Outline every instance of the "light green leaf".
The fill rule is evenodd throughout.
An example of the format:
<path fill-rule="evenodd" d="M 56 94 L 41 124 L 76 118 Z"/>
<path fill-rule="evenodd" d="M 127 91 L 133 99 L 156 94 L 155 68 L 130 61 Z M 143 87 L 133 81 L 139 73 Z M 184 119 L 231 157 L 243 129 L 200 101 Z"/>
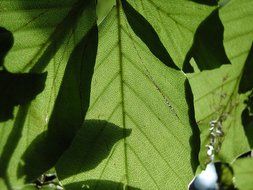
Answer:
<path fill-rule="evenodd" d="M 99 45 L 96 65 L 92 82 L 90 107 L 86 117 L 86 122 L 69 148 L 61 158 L 56 166 L 56 170 L 59 178 L 66 188 L 72 190 L 70 187 L 89 189 L 124 189 L 186 189 L 193 176 L 196 162 L 195 158 L 191 154 L 192 148 L 197 147 L 191 140 L 193 133 L 190 123 L 188 105 L 186 101 L 186 93 L 185 89 L 186 77 L 182 72 L 167 67 L 154 56 L 145 45 L 134 33 L 128 23 L 119 1 L 117 1 L 117 5 L 99 26 Z M 120 136 L 115 135 L 115 130 L 120 132 Z M 101 127 L 98 123 L 103 123 L 107 123 Z M 99 122 L 93 124 L 89 121 Z M 132 134 L 127 133 L 130 129 Z"/>
<path fill-rule="evenodd" d="M 190 75 L 190 83 L 193 91 L 195 104 L 196 117 L 201 133 L 201 149 L 199 157 L 200 158 L 201 166 L 204 167 L 206 163 L 210 162 L 210 156 L 208 158 L 206 145 L 210 143 L 211 138 L 209 129 L 211 128 L 209 122 L 213 120 L 222 120 L 222 128 L 224 135 L 220 138 L 215 138 L 219 140 L 215 149 L 218 151 L 215 160 L 220 160 L 224 162 L 230 163 L 241 154 L 250 150 L 250 144 L 247 140 L 241 119 L 241 115 L 246 106 L 244 102 L 248 97 L 248 94 L 239 94 L 238 91 L 239 85 L 243 72 L 243 68 L 251 47 L 253 36 L 253 17 L 252 13 L 253 7 L 253 2 L 250 0 L 239 1 L 233 0 L 220 9 L 220 16 L 224 26 L 225 27 L 224 40 L 225 49 L 232 64 L 231 66 L 224 66 L 218 69 Z M 220 151 L 219 149 L 219 143 L 222 143 Z"/>
<path fill-rule="evenodd" d="M 238 87 L 242 66 L 237 64 L 238 65 L 224 66 L 219 69 L 216 69 L 212 71 L 207 71 L 195 74 L 191 76 L 190 81 L 194 96 L 196 117 L 197 122 L 201 132 L 201 149 L 199 157 L 202 167 L 210 161 L 210 160 L 207 154 L 207 146 L 211 140 L 210 135 L 211 131 L 209 129 L 211 128 L 210 123 L 213 120 L 218 120 L 223 118 L 222 125 L 222 129 L 225 135 L 218 141 L 222 142 L 221 150 L 215 159 L 225 162 L 230 162 L 241 154 L 249 150 L 249 145 L 245 135 L 243 127 L 241 123 L 241 114 L 245 106 L 244 102 L 247 98 L 247 95 L 238 95 Z"/>
<path fill-rule="evenodd" d="M 142 14 L 153 27 L 172 58 L 178 67 L 182 68 L 186 55 L 190 48 L 193 42 L 194 34 L 196 30 L 199 25 L 211 12 L 216 7 L 212 7 L 195 3 L 188 0 L 127 0 L 138 12 Z"/>
<path fill-rule="evenodd" d="M 65 68 L 67 64 L 72 64 L 73 60 L 69 62 L 70 56 L 75 47 L 83 38 L 95 23 L 96 18 L 94 1 L 72 0 L 40 0 L 32 1 L 14 0 L 12 1 L 0 1 L 0 14 L 1 26 L 12 32 L 14 36 L 14 45 L 5 59 L 4 65 L 9 71 L 16 72 L 33 72 L 40 73 L 44 71 L 48 72 L 45 90 L 32 102 L 24 106 L 15 109 L 15 119 L 1 124 L 0 131 L 0 179 L 1 177 L 0 189 L 5 189 L 4 184 L 8 184 L 11 188 L 19 188 L 23 186 L 26 172 L 23 168 L 31 163 L 24 162 L 24 154 L 27 149 L 39 136 L 47 131 L 48 125 L 53 108 L 62 80 L 66 82 L 63 89 L 66 93 L 59 99 L 64 100 L 64 104 L 60 105 L 61 109 L 72 111 L 71 114 L 63 114 L 68 117 L 63 120 L 70 120 L 74 116 L 82 114 L 80 111 L 73 113 L 73 109 L 68 109 L 68 103 L 71 104 L 72 99 L 65 100 L 71 96 L 71 90 L 76 88 L 82 92 L 83 88 L 79 89 L 80 78 L 75 74 L 74 70 L 79 68 L 79 66 L 85 63 L 78 56 L 79 61 L 72 65 L 69 70 L 65 72 Z M 39 170 L 43 164 L 48 163 L 52 166 L 45 154 L 40 154 L 41 159 L 35 163 Z M 47 149 L 39 150 L 34 148 L 30 150 L 35 154 L 41 151 L 47 152 Z M 29 177 L 30 180 L 38 177 L 36 173 L 31 173 Z M 74 99 L 75 102 L 82 101 L 82 95 Z M 82 46 L 78 51 L 85 51 L 86 46 Z M 68 80 L 62 79 L 64 71 Z M 50 128 L 54 128 L 54 122 Z M 66 135 L 70 137 L 72 133 Z M 85 61 L 90 58 L 86 57 Z M 34 166 L 32 169 L 37 170 Z M 84 74 L 80 71 L 80 75 Z M 58 139 L 58 136 L 53 137 Z"/>
<path fill-rule="evenodd" d="M 234 182 L 236 186 L 237 187 L 241 190 L 251 190 L 253 186 L 253 179 L 252 181 L 253 175 L 253 166 L 252 168 L 253 163 L 253 159 L 251 158 L 243 158 L 236 160 L 232 165 L 234 172 Z"/>
<path fill-rule="evenodd" d="M 232 64 L 244 64 L 247 57 L 252 44 L 253 38 L 253 24 L 252 26 L 253 18 L 252 12 L 253 8 L 253 1 L 249 0 L 230 0 L 225 6 L 220 9 L 220 17 L 225 29 L 224 32 L 224 44 L 226 52 Z"/>

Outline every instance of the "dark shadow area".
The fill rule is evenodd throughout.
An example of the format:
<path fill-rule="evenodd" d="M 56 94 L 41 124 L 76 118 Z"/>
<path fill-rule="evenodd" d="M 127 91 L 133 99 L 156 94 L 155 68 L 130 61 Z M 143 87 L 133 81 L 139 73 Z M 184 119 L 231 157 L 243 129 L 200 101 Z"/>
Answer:
<path fill-rule="evenodd" d="M 124 129 L 117 126 L 113 124 L 103 120 L 87 120 L 82 128 L 78 132 L 73 142 L 70 147 L 59 161 L 56 166 L 56 170 L 59 178 L 61 180 L 74 175 L 84 172 L 88 171 L 97 167 L 99 164 L 101 162 L 108 157 L 113 147 L 118 141 L 127 137 L 131 134 L 131 129 Z"/>
<path fill-rule="evenodd" d="M 248 151 L 248 152 L 242 154 L 236 159 L 247 158 L 252 157 L 253 153 L 252 155 L 252 151 Z"/>
<path fill-rule="evenodd" d="M 247 137 L 249 143 L 252 148 L 253 146 L 253 115 L 253 90 L 249 96 L 248 95 L 248 99 L 249 100 L 245 101 L 246 106 L 242 113 L 241 118 L 243 127 L 244 127 L 245 134 Z"/>
<path fill-rule="evenodd" d="M 79 189 L 86 190 L 141 190 L 141 189 L 130 186 L 125 186 L 123 183 L 115 182 L 107 180 L 87 180 L 87 181 L 72 183 L 65 186 L 64 185 L 65 190 L 81 190 Z"/>
<path fill-rule="evenodd" d="M 9 50 L 12 48 L 14 41 L 14 39 L 12 33 L 4 28 L 0 27 L 0 69 L 3 65 L 4 59 Z"/>
<path fill-rule="evenodd" d="M 22 158 L 26 165 L 22 166 L 20 165 L 18 176 L 26 175 L 26 181 L 29 182 L 36 179 L 39 176 L 54 166 L 57 161 L 62 154 L 69 146 L 78 130 L 83 124 L 85 115 L 89 106 L 91 82 L 96 59 L 98 40 L 98 30 L 96 25 L 89 32 L 75 48 L 72 53 L 66 67 L 62 83 L 57 97 L 51 117 L 48 124 L 48 131 L 41 134 L 33 141 L 24 154 Z"/>
<path fill-rule="evenodd" d="M 200 131 L 197 124 L 195 117 L 194 103 L 194 99 L 190 84 L 188 80 L 189 79 L 186 79 L 185 84 L 185 88 L 186 98 L 185 96 L 188 105 L 188 109 L 189 121 L 191 125 L 192 135 L 190 138 L 189 143 L 191 147 L 191 162 L 192 170 L 195 174 L 197 168 L 199 165 L 199 161 L 198 156 L 200 149 Z"/>
<path fill-rule="evenodd" d="M 42 92 L 45 86 L 45 82 L 47 74 L 46 73 L 40 74 L 34 74 L 30 73 L 22 74 L 16 74 L 8 72 L 3 66 L 5 57 L 8 52 L 12 47 L 14 42 L 13 36 L 11 32 L 1 27 L 0 28 L 0 93 L 0 122 L 3 122 L 13 118 L 13 111 L 15 106 L 19 105 L 23 105 L 29 102 L 35 98 L 38 94 Z"/>
<path fill-rule="evenodd" d="M 196 32 L 194 37 L 194 41 L 192 46 L 190 50 L 187 54 L 184 62 L 183 69 L 186 72 L 193 72 L 193 69 L 190 63 L 191 58 L 194 58 L 198 67 L 201 71 L 204 70 L 209 70 L 217 68 L 224 64 L 231 64 L 226 54 L 225 49 L 223 43 L 224 28 L 222 23 L 219 17 L 219 9 L 216 9 L 201 23 Z"/>
<path fill-rule="evenodd" d="M 215 166 L 218 177 L 217 183 L 219 184 L 219 189 L 222 190 L 236 190 L 236 188 L 234 186 L 233 181 L 234 173 L 232 168 L 229 164 L 225 163 L 217 162 L 219 163 L 215 163 Z"/>
<path fill-rule="evenodd" d="M 177 70 L 179 70 L 179 69 L 176 65 L 172 59 L 164 46 L 161 41 L 159 37 L 154 29 L 147 20 L 130 5 L 126 0 L 122 0 L 122 5 L 128 21 L 131 27 L 135 33 L 147 46 L 154 55 L 162 62 L 167 66 Z"/>
<path fill-rule="evenodd" d="M 241 94 L 241 93 L 245 93 L 253 89 L 253 43 L 252 45 L 247 58 L 243 69 L 243 73 L 240 81 L 239 88 L 238 92 Z"/>
<path fill-rule="evenodd" d="M 13 118 L 13 111 L 15 106 L 19 105 L 23 105 L 29 102 L 34 99 L 38 94 L 42 92 L 45 86 L 46 77 L 47 75 L 46 73 L 40 74 L 13 74 L 8 72 L 4 70 L 5 71 L 0 71 L 0 122 L 6 121 Z"/>
<path fill-rule="evenodd" d="M 211 6 L 217 6 L 218 4 L 218 0 L 191 0 L 189 1 L 195 2 L 201 4 L 203 4 Z"/>

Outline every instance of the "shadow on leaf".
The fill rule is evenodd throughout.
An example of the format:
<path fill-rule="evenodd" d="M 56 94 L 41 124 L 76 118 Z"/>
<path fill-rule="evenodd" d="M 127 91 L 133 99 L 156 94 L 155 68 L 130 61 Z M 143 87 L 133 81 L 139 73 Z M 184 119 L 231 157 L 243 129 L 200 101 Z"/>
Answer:
<path fill-rule="evenodd" d="M 198 126 L 196 122 L 195 116 L 194 103 L 193 93 L 192 92 L 191 87 L 188 80 L 186 80 L 185 84 L 186 100 L 189 108 L 188 110 L 189 118 L 189 122 L 191 126 L 192 134 L 192 135 L 190 138 L 189 143 L 191 147 L 191 162 L 192 170 L 195 174 L 197 168 L 199 165 L 198 152 L 199 154 L 200 148 L 200 132 Z"/>
<path fill-rule="evenodd" d="M 115 182 L 107 180 L 89 180 L 85 181 L 79 182 L 69 184 L 63 187 L 67 190 L 81 190 L 79 189 L 86 190 L 94 190 L 92 189 L 101 190 L 139 190 L 141 189 L 130 186 L 125 186 L 123 183 Z"/>
<path fill-rule="evenodd" d="M 76 133 L 83 123 L 86 112 L 89 106 L 91 81 L 93 73 L 96 57 L 98 38 L 97 26 L 94 26 L 89 32 L 75 48 L 72 53 L 66 67 L 62 83 L 55 103 L 53 111 L 48 124 L 48 131 L 41 134 L 32 142 L 23 155 L 22 158 L 27 165 L 19 165 L 19 172 L 18 176 L 26 176 L 26 181 L 30 182 L 54 166 L 57 161 L 62 154 L 69 146 Z"/>
<path fill-rule="evenodd" d="M 113 147 L 118 141 L 127 137 L 130 135 L 131 131 L 130 129 L 124 129 L 106 121 L 100 120 L 87 120 L 82 128 L 78 132 L 78 133 L 69 149 L 64 154 L 56 165 L 56 169 L 59 179 L 64 179 L 71 176 L 76 175 L 80 173 L 88 171 L 97 167 L 102 161 L 108 157 Z"/>
<path fill-rule="evenodd" d="M 245 134 L 246 135 L 251 148 L 253 147 L 253 116 L 253 90 L 249 96 L 248 95 L 248 99 L 249 100 L 245 101 L 246 105 L 246 107 L 243 111 L 241 116 L 242 122 L 244 128 Z"/>
<path fill-rule="evenodd" d="M 9 50 L 12 48 L 14 41 L 14 39 L 12 33 L 4 28 L 0 27 L 0 67 L 4 66 L 3 65 L 4 59 Z"/>
<path fill-rule="evenodd" d="M 203 4 L 211 6 L 217 6 L 218 4 L 218 0 L 191 0 L 189 1 L 195 2 L 201 4 Z"/>
<path fill-rule="evenodd" d="M 243 69 L 243 73 L 240 81 L 239 88 L 238 92 L 241 93 L 245 93 L 253 89 L 253 43 L 252 45 L 247 58 Z"/>
<path fill-rule="evenodd" d="M 225 49 L 223 43 L 224 28 L 222 23 L 219 17 L 219 9 L 216 9 L 201 23 L 196 32 L 194 37 L 194 41 L 192 46 L 185 59 L 183 69 L 186 72 L 193 72 L 193 69 L 190 63 L 191 58 L 194 58 L 198 67 L 201 71 L 204 70 L 209 70 L 217 68 L 224 64 L 231 64 L 226 54 Z"/>
<path fill-rule="evenodd" d="M 19 105 L 23 105 L 29 102 L 34 99 L 38 94 L 42 92 L 45 86 L 45 82 L 47 74 L 46 73 L 40 74 L 13 74 L 8 72 L 4 70 L 5 71 L 0 71 L 0 122 L 6 121 L 13 118 L 13 111 L 15 106 Z"/>
<path fill-rule="evenodd" d="M 23 105 L 29 102 L 35 98 L 38 94 L 42 92 L 45 86 L 45 82 L 47 74 L 46 73 L 40 74 L 34 74 L 30 73 L 24 74 L 17 74 L 11 73 L 6 70 L 3 65 L 5 56 L 12 47 L 14 42 L 13 36 L 11 32 L 5 29 L 0 27 L 0 69 L 1 67 L 0 74 L 0 122 L 3 122 L 13 118 L 13 111 L 15 106 L 19 105 Z"/>
<path fill-rule="evenodd" d="M 131 27 L 135 33 L 147 46 L 154 55 L 162 62 L 167 66 L 177 70 L 179 70 L 179 69 L 175 64 L 164 46 L 161 41 L 159 37 L 154 29 L 144 17 L 139 13 L 125 0 L 123 0 L 122 3 L 127 19 Z"/>

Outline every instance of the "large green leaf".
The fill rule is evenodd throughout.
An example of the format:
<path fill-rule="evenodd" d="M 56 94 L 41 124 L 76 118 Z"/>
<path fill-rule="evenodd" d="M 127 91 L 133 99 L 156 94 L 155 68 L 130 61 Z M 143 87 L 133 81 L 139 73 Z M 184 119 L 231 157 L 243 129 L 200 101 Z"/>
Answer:
<path fill-rule="evenodd" d="M 186 77 L 182 72 L 167 67 L 154 56 L 140 39 L 133 32 L 122 9 L 121 3 L 117 0 L 117 6 L 113 8 L 109 14 L 99 26 L 99 42 L 97 59 L 91 89 L 91 100 L 85 123 L 74 140 L 71 146 L 60 159 L 56 166 L 56 170 L 60 180 L 65 185 L 66 189 L 125 189 L 186 189 L 194 174 L 197 160 L 191 153 L 198 144 L 192 141 L 193 132 L 189 115 L 189 109 L 186 99 Z"/>
<path fill-rule="evenodd" d="M 201 150 L 199 155 L 202 168 L 207 163 L 211 161 L 207 154 L 207 149 L 205 146 L 209 144 L 211 140 L 210 121 L 214 120 L 218 120 L 222 122 L 222 129 L 224 134 L 217 138 L 216 149 L 218 151 L 215 160 L 219 160 L 230 163 L 241 154 L 250 150 L 250 143 L 246 137 L 241 118 L 242 112 L 246 106 L 244 102 L 248 98 L 248 94 L 238 94 L 239 84 L 243 73 L 243 69 L 247 56 L 249 60 L 252 56 L 249 53 L 251 47 L 253 36 L 253 18 L 252 14 L 253 6 L 253 2 L 250 0 L 239 1 L 235 0 L 230 2 L 220 9 L 220 16 L 225 29 L 224 40 L 225 49 L 232 64 L 231 66 L 224 66 L 219 69 L 190 75 L 190 83 L 193 90 L 195 105 L 196 117 L 201 133 Z M 220 142 L 222 144 L 220 150 L 218 150 L 220 146 Z"/>
<path fill-rule="evenodd" d="M 194 2 L 187 0 L 127 0 L 138 12 L 142 14 L 153 27 L 164 45 L 174 61 L 179 68 L 182 68 L 186 55 L 190 48 L 193 42 L 194 34 L 196 30 L 199 25 L 211 12 L 215 8 L 209 6 L 198 4 Z"/>
<path fill-rule="evenodd" d="M 48 73 L 45 89 L 35 100 L 30 103 L 15 109 L 15 119 L 1 124 L 0 133 L 0 159 L 1 181 L 6 182 L 0 184 L 0 189 L 13 188 L 18 188 L 22 186 L 25 178 L 30 170 L 33 170 L 25 180 L 33 180 L 48 169 L 54 165 L 54 163 L 68 145 L 73 137 L 76 129 L 82 124 L 85 111 L 84 107 L 88 107 L 89 98 L 83 92 L 87 92 L 84 86 L 78 86 L 87 83 L 88 90 L 90 75 L 92 75 L 92 56 L 97 53 L 93 47 L 90 53 L 84 37 L 93 26 L 96 20 L 95 9 L 95 1 L 71 0 L 43 0 L 29 1 L 13 0 L 13 1 L 0 1 L 0 15 L 1 25 L 13 33 L 14 39 L 14 45 L 6 57 L 4 64 L 7 69 L 12 72 L 33 72 L 40 73 L 44 71 Z M 33 146 L 39 136 L 42 140 L 48 139 L 52 140 L 41 150 L 38 146 Z M 54 114 L 50 118 L 56 98 L 57 97 L 58 103 L 55 109 L 63 110 L 61 117 Z M 59 137 L 56 132 L 61 126 L 63 127 L 60 131 L 65 143 L 63 144 L 59 141 L 53 141 Z M 86 68 L 85 63 L 90 64 L 89 75 L 85 75 L 83 70 L 78 68 Z M 72 118 L 77 122 L 70 126 L 67 125 Z M 45 135 L 50 123 L 51 134 Z M 49 154 L 54 146 L 54 152 L 57 156 Z M 79 44 L 80 49 L 74 50 L 75 46 Z M 28 155 L 33 155 L 33 161 Z M 65 128 L 60 124 L 65 123 Z M 92 43 L 96 48 L 96 42 Z M 58 94 L 59 88 L 61 88 L 59 96 Z M 36 161 L 34 158 L 41 158 Z M 59 119 L 64 119 L 62 120 L 59 124 Z M 47 147 L 51 147 L 49 152 Z M 64 84 L 61 85 L 62 80 Z"/>

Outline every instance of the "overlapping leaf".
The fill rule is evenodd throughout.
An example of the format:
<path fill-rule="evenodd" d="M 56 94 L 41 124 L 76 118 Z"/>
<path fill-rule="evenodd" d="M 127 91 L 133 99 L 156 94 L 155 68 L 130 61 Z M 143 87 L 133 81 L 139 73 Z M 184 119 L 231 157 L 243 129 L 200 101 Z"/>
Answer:
<path fill-rule="evenodd" d="M 204 166 L 209 161 L 207 154 L 207 150 L 205 146 L 210 143 L 210 121 L 220 119 L 222 118 L 222 122 L 224 135 L 220 138 L 222 143 L 221 149 L 215 159 L 227 162 L 231 162 L 239 155 L 250 150 L 250 144 L 246 137 L 242 122 L 241 115 L 246 106 L 244 102 L 248 98 L 248 94 L 238 94 L 239 83 L 243 73 L 243 69 L 247 56 L 250 60 L 251 55 L 249 55 L 253 37 L 253 18 L 252 14 L 253 6 L 253 2 L 249 0 L 239 1 L 233 0 L 220 9 L 220 17 L 225 29 L 224 40 L 225 49 L 228 56 L 233 65 L 229 66 L 223 66 L 222 68 L 211 71 L 194 74 L 190 80 L 195 100 L 196 119 L 199 125 L 201 132 L 201 148 L 200 157 L 201 165 Z"/>
<path fill-rule="evenodd" d="M 74 48 L 94 25 L 96 17 L 95 14 L 95 5 L 94 1 L 79 1 L 75 0 L 59 1 L 52 0 L 46 1 L 25 1 L 16 0 L 12 1 L 0 1 L 0 14 L 1 26 L 6 28 L 12 32 L 14 36 L 14 45 L 5 59 L 4 65 L 9 71 L 16 72 L 33 72 L 40 73 L 44 71 L 48 72 L 45 90 L 38 96 L 36 100 L 15 110 L 15 119 L 1 124 L 0 133 L 0 157 L 1 179 L 4 183 L 1 183 L 0 189 L 13 188 L 21 188 L 24 182 L 24 175 L 28 174 L 25 165 L 29 163 L 24 162 L 24 153 L 34 140 L 41 134 L 46 131 L 49 123 L 52 110 L 62 79 L 67 62 L 72 65 L 66 72 L 65 78 L 70 79 L 61 87 L 62 91 L 63 97 L 57 99 L 65 102 L 60 105 L 61 109 L 67 109 L 72 114 L 65 114 L 64 120 L 71 120 L 71 118 L 81 117 L 82 112 L 69 109 L 68 104 L 80 107 L 72 102 L 84 101 L 82 95 L 72 100 L 71 88 L 78 92 L 83 92 L 83 88 L 79 89 L 80 77 L 75 73 L 75 69 L 79 70 L 79 66 L 85 64 L 78 56 L 78 61 L 73 65 L 69 59 L 70 55 Z M 36 146 L 31 150 L 38 158 L 40 155 L 40 160 L 33 160 L 36 166 L 41 166 L 48 163 L 47 167 L 38 167 L 39 172 L 43 172 L 50 167 L 54 166 L 48 160 L 53 155 L 42 154 L 35 151 L 37 147 Z M 37 172 L 29 174 L 29 179 L 32 180 L 38 176 Z M 51 128 L 58 127 L 59 123 L 51 123 Z M 60 153 L 63 149 L 54 149 L 54 151 Z M 69 136 L 70 134 L 62 131 L 62 134 Z M 42 139 L 47 137 L 47 135 L 42 135 Z M 82 49 L 78 49 L 85 51 L 85 45 Z M 32 169 L 36 171 L 36 167 L 31 167 Z M 55 133 L 54 138 L 59 138 Z M 75 128 L 80 127 L 75 124 Z M 43 149 L 46 153 L 48 149 Z M 52 147 L 56 146 L 49 143 Z M 80 71 L 80 75 L 84 74 Z M 65 145 L 69 142 L 66 141 Z"/>

